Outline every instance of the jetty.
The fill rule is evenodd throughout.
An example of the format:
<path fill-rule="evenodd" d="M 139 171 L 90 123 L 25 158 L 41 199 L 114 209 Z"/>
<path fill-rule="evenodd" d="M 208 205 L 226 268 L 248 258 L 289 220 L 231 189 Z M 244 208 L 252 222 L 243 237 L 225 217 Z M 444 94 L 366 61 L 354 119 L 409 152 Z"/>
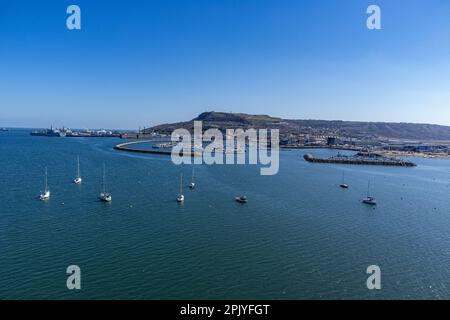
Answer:
<path fill-rule="evenodd" d="M 409 167 L 414 167 L 417 165 L 415 163 L 398 159 L 385 157 L 377 154 L 372 154 L 359 152 L 355 155 L 351 156 L 347 156 L 338 154 L 337 156 L 329 158 L 317 158 L 310 154 L 304 154 L 304 160 L 309 162 L 316 163 L 330 163 L 341 164 L 364 165 L 394 166 Z"/>

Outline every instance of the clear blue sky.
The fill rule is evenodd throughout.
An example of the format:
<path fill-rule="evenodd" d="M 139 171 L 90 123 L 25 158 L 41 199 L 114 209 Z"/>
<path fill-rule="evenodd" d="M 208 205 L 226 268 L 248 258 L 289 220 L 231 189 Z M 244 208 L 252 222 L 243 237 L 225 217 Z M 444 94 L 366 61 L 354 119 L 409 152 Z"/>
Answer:
<path fill-rule="evenodd" d="M 289 118 L 422 122 L 450 125 L 450 0 L 309 0 L 189 0 L 105 1 L 99 0 L 41 1 L 1 0 L 0 5 L 0 126 L 46 127 L 51 124 L 78 128 L 91 127 L 128 128 L 189 119 L 206 110 L 260 113 Z M 366 28 L 366 9 L 369 4 L 378 4 L 382 10 L 382 31 L 371 31 Z M 69 31 L 66 27 L 66 7 L 71 4 L 80 5 L 82 13 L 82 31 Z"/>

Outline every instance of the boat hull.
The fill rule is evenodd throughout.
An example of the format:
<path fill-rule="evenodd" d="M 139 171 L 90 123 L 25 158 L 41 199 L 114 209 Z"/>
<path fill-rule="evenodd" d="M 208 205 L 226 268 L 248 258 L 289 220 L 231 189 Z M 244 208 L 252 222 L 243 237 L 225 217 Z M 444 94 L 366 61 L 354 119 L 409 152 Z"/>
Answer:
<path fill-rule="evenodd" d="M 365 204 L 374 206 L 378 204 L 377 203 L 375 200 L 369 199 L 363 199 L 362 202 L 363 203 Z"/>
<path fill-rule="evenodd" d="M 101 193 L 100 196 L 100 200 L 103 202 L 111 202 L 112 200 L 112 196 L 109 194 L 105 193 Z"/>
<path fill-rule="evenodd" d="M 44 193 L 43 192 L 40 196 L 40 200 L 42 201 L 45 201 L 50 199 L 50 192 L 48 191 Z"/>
<path fill-rule="evenodd" d="M 248 202 L 247 198 L 237 197 L 235 197 L 235 201 L 236 201 L 243 204 Z"/>

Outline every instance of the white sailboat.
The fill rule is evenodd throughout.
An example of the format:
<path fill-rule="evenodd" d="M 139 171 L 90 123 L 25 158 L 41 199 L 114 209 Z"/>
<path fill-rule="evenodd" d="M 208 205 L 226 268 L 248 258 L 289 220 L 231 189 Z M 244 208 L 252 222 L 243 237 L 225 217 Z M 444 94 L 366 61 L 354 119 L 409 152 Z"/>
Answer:
<path fill-rule="evenodd" d="M 80 169 L 79 156 L 77 156 L 77 175 L 75 179 L 74 178 L 74 183 L 77 184 L 81 184 L 82 180 L 81 176 L 80 175 Z"/>
<path fill-rule="evenodd" d="M 236 196 L 235 199 L 237 202 L 242 203 L 247 203 L 248 201 L 247 197 L 243 195 L 241 196 Z"/>
<path fill-rule="evenodd" d="M 190 189 L 194 189 L 195 188 L 194 175 L 194 165 L 192 168 L 192 173 L 191 182 L 189 186 Z"/>
<path fill-rule="evenodd" d="M 106 168 L 104 163 L 103 168 L 103 174 L 102 187 L 102 191 L 100 194 L 100 200 L 104 202 L 111 202 L 112 200 L 112 196 L 110 193 L 106 191 Z"/>
<path fill-rule="evenodd" d="M 345 179 L 343 178 L 345 178 L 344 174 L 345 174 L 343 171 L 342 176 L 342 183 L 339 185 L 340 187 L 346 189 L 350 187 L 346 184 L 345 183 Z"/>
<path fill-rule="evenodd" d="M 362 200 L 363 203 L 370 205 L 376 205 L 377 203 L 374 197 L 370 196 L 370 179 L 368 182 L 367 197 Z"/>
<path fill-rule="evenodd" d="M 184 196 L 182 192 L 182 173 L 180 176 L 180 191 L 178 196 L 177 199 L 178 202 L 183 202 L 184 200 Z"/>
<path fill-rule="evenodd" d="M 48 188 L 48 181 L 47 175 L 48 177 L 47 168 L 46 166 L 45 168 L 45 187 L 43 192 L 41 192 L 40 196 L 40 200 L 44 201 L 49 199 L 50 197 L 50 190 Z"/>

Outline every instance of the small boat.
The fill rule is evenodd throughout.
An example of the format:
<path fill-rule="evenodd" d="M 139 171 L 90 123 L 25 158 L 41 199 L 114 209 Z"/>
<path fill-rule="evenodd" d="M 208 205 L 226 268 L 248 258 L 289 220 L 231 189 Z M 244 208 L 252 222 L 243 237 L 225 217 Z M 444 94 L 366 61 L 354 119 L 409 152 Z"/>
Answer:
<path fill-rule="evenodd" d="M 370 196 L 367 197 L 362 200 L 363 203 L 371 205 L 376 205 L 377 203 L 375 199 L 376 198 L 374 198 Z"/>
<path fill-rule="evenodd" d="M 81 176 L 80 175 L 80 171 L 79 156 L 77 156 L 77 175 L 75 179 L 74 178 L 74 183 L 77 184 L 81 184 L 82 180 Z"/>
<path fill-rule="evenodd" d="M 102 192 L 100 194 L 100 200 L 104 202 L 110 202 L 112 201 L 112 197 L 110 193 Z"/>
<path fill-rule="evenodd" d="M 104 202 L 110 202 L 112 201 L 112 197 L 110 193 L 101 192 L 100 196 L 100 200 Z"/>
<path fill-rule="evenodd" d="M 0 132 L 6 132 L 9 130 L 6 128 L 0 128 Z"/>
<path fill-rule="evenodd" d="M 247 203 L 248 201 L 247 197 L 245 196 L 236 196 L 235 199 L 237 202 L 242 203 Z"/>
<path fill-rule="evenodd" d="M 191 182 L 189 186 L 190 189 L 194 189 L 195 188 L 194 175 L 194 167 L 193 165 L 192 172 Z"/>
<path fill-rule="evenodd" d="M 184 196 L 182 192 L 182 173 L 180 176 L 180 191 L 178 196 L 177 197 L 177 202 L 181 202 L 180 203 L 184 201 Z"/>
<path fill-rule="evenodd" d="M 362 200 L 362 204 L 363 203 L 370 205 L 377 205 L 377 202 L 375 198 L 369 195 L 370 194 L 369 190 L 370 192 L 370 181 L 369 179 L 368 184 L 367 197 Z"/>
<path fill-rule="evenodd" d="M 343 171 L 342 176 L 342 182 L 339 186 L 342 188 L 347 189 L 350 187 L 346 184 L 345 185 L 344 173 Z"/>
<path fill-rule="evenodd" d="M 47 175 L 48 177 L 47 171 L 47 167 L 45 167 L 45 185 L 44 192 L 41 192 L 40 196 L 40 200 L 44 201 L 50 199 L 50 192 L 48 188 L 48 181 Z"/>
<path fill-rule="evenodd" d="M 106 172 L 105 163 L 103 166 L 103 174 L 102 187 L 102 191 L 100 194 L 100 200 L 104 202 L 110 202 L 112 201 L 112 197 L 111 193 L 107 192 L 106 189 Z"/>

